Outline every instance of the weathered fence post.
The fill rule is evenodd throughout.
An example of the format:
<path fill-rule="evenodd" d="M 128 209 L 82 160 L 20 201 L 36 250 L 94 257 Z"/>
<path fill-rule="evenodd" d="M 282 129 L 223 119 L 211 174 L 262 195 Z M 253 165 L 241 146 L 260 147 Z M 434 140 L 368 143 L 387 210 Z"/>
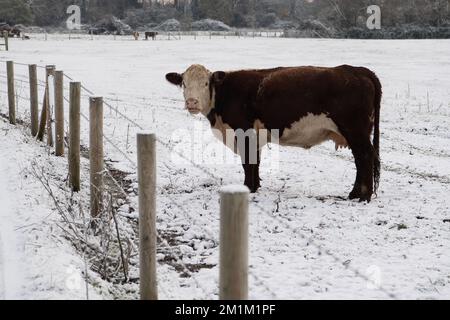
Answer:
<path fill-rule="evenodd" d="M 220 275 L 219 280 L 220 284 L 219 297 L 222 300 L 244 300 L 248 299 L 248 199 L 249 191 L 247 187 L 243 186 L 228 186 L 222 188 L 220 192 L 221 203 L 220 222 Z"/>
<path fill-rule="evenodd" d="M 38 140 L 43 141 L 44 134 L 47 128 L 47 133 L 48 139 L 47 141 L 48 145 L 53 146 L 53 140 L 51 122 L 50 104 L 49 99 L 49 81 L 48 79 L 50 75 L 54 75 L 55 65 L 47 65 L 46 68 L 46 83 L 45 92 L 43 100 L 43 105 L 41 113 L 41 117 L 37 137 Z"/>
<path fill-rule="evenodd" d="M 156 247 L 157 241 L 156 218 L 156 143 L 156 138 L 154 134 L 137 134 L 138 173 L 139 195 L 139 216 L 140 256 L 140 292 L 141 300 L 158 300 L 157 286 L 156 265 Z"/>
<path fill-rule="evenodd" d="M 90 128 L 90 145 L 89 149 L 90 167 L 90 196 L 91 216 L 96 217 L 101 213 L 102 207 L 103 185 L 103 172 L 104 168 L 103 149 L 103 98 L 99 97 L 92 97 L 90 100 L 90 116 L 89 120 Z"/>
<path fill-rule="evenodd" d="M 39 121 L 38 98 L 38 90 L 37 71 L 37 67 L 34 63 L 33 65 L 29 65 L 29 74 L 30 96 L 30 104 L 31 126 L 31 134 L 34 138 L 38 132 Z"/>
<path fill-rule="evenodd" d="M 81 83 L 77 82 L 70 82 L 70 95 L 69 118 L 69 175 L 70 185 L 73 191 L 76 192 L 80 191 L 80 122 L 80 105 Z"/>
<path fill-rule="evenodd" d="M 47 89 L 46 90 L 47 94 L 46 105 L 47 112 L 46 110 L 46 116 L 47 138 L 47 145 L 51 147 L 55 146 L 54 145 L 53 133 L 52 124 L 52 107 L 50 103 L 50 96 L 49 77 L 53 75 L 53 81 L 54 81 L 55 71 L 55 66 L 53 65 L 51 66 L 47 66 L 46 69 L 46 80 L 47 78 L 46 85 Z M 54 87 L 54 82 L 53 83 L 53 89 Z"/>
<path fill-rule="evenodd" d="M 46 85 L 45 88 L 43 99 L 41 114 L 40 118 L 38 131 L 37 138 L 39 141 L 43 141 L 43 140 L 45 133 L 46 128 L 47 112 L 47 102 L 48 88 Z"/>
<path fill-rule="evenodd" d="M 7 79 L 8 95 L 9 115 L 9 119 L 10 123 L 15 125 L 16 123 L 16 108 L 15 97 L 14 76 L 14 62 L 12 61 L 7 61 Z"/>
<path fill-rule="evenodd" d="M 8 51 L 9 51 L 9 33 L 8 31 L 4 31 L 3 34 L 3 35 L 5 42 L 5 50 Z"/>
<path fill-rule="evenodd" d="M 55 111 L 55 156 L 64 156 L 64 90 L 64 76 L 63 71 L 55 71 L 54 91 Z"/>

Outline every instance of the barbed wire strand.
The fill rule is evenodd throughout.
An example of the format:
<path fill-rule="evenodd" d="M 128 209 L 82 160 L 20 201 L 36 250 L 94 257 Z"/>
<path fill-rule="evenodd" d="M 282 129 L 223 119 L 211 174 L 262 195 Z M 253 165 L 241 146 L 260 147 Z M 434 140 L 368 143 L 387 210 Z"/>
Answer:
<path fill-rule="evenodd" d="M 23 96 L 15 94 L 16 99 L 17 98 L 20 98 L 25 100 L 30 101 L 30 98 Z M 6 95 L 8 95 L 8 92 L 3 90 L 0 90 L 0 93 L 2 93 Z M 18 101 L 15 102 L 18 103 Z"/>

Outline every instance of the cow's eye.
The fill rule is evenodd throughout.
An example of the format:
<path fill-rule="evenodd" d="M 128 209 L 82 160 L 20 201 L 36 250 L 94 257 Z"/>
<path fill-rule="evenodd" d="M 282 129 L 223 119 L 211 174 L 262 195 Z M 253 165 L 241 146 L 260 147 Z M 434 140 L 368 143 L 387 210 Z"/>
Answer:
<path fill-rule="evenodd" d="M 205 84 L 206 87 L 210 85 L 209 84 L 207 81 Z"/>

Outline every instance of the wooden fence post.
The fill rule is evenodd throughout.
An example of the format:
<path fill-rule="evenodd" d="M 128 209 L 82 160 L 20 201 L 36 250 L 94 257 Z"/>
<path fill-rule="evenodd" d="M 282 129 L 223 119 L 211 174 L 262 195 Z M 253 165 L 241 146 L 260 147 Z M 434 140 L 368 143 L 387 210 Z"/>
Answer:
<path fill-rule="evenodd" d="M 69 173 L 70 185 L 73 191 L 76 192 L 80 191 L 80 122 L 80 105 L 81 83 L 77 82 L 70 82 L 70 95 L 69 118 Z"/>
<path fill-rule="evenodd" d="M 9 33 L 8 31 L 4 31 L 3 34 L 3 35 L 5 42 L 5 50 L 8 51 L 9 51 Z"/>
<path fill-rule="evenodd" d="M 38 132 L 39 121 L 38 98 L 38 90 L 37 71 L 37 67 L 34 63 L 33 65 L 29 65 L 29 74 L 30 96 L 30 104 L 31 126 L 31 134 L 34 138 Z"/>
<path fill-rule="evenodd" d="M 55 74 L 54 94 L 55 108 L 55 156 L 64 156 L 64 95 L 64 76 L 63 71 L 56 71 Z"/>
<path fill-rule="evenodd" d="M 247 187 L 243 186 L 228 186 L 222 188 L 220 192 L 221 203 L 220 222 L 220 275 L 219 280 L 220 284 L 219 297 L 222 300 L 244 300 L 248 299 L 248 201 L 249 191 Z"/>
<path fill-rule="evenodd" d="M 55 65 L 47 65 L 46 68 L 46 83 L 45 92 L 43 100 L 43 106 L 41 112 L 41 116 L 37 138 L 38 140 L 43 141 L 44 134 L 47 128 L 48 141 L 47 139 L 48 145 L 53 146 L 53 140 L 51 122 L 50 106 L 49 97 L 49 90 L 48 79 L 50 75 L 54 75 Z"/>
<path fill-rule="evenodd" d="M 48 88 L 46 84 L 45 89 L 43 99 L 42 107 L 39 125 L 37 137 L 37 139 L 42 142 L 45 134 L 46 127 L 47 113 L 47 102 Z"/>
<path fill-rule="evenodd" d="M 140 267 L 140 292 L 141 300 L 158 300 L 157 286 L 156 265 L 156 247 L 157 241 L 156 218 L 156 144 L 155 134 L 137 134 L 138 169 L 139 207 Z"/>
<path fill-rule="evenodd" d="M 9 120 L 11 124 L 15 125 L 16 123 L 16 106 L 15 97 L 14 76 L 14 62 L 12 61 L 7 61 L 7 80 L 8 94 L 9 116 Z"/>
<path fill-rule="evenodd" d="M 47 145 L 51 147 L 55 146 L 54 145 L 54 142 L 52 124 L 52 106 L 50 103 L 50 96 L 49 81 L 49 77 L 53 75 L 53 80 L 54 82 L 55 70 L 55 66 L 53 65 L 51 66 L 47 66 L 46 69 L 46 79 L 47 79 L 46 83 L 47 90 L 46 88 L 47 93 L 46 106 L 47 111 L 46 112 L 46 118 L 47 140 Z M 54 83 L 53 81 L 53 89 L 54 87 L 55 81 Z"/>
<path fill-rule="evenodd" d="M 95 218 L 100 215 L 102 208 L 103 184 L 103 172 L 104 168 L 103 149 L 103 98 L 99 97 L 90 98 L 90 116 L 89 120 L 90 130 L 90 145 L 89 149 L 90 167 L 90 194 L 91 216 Z"/>

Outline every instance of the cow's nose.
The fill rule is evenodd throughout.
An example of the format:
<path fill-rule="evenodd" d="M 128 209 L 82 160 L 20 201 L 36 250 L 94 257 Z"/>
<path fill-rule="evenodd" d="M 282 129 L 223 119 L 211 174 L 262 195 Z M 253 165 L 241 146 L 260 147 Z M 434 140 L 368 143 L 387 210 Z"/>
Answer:
<path fill-rule="evenodd" d="M 194 98 L 190 98 L 186 100 L 186 107 L 189 109 L 196 108 L 198 105 L 199 101 L 196 99 Z"/>

